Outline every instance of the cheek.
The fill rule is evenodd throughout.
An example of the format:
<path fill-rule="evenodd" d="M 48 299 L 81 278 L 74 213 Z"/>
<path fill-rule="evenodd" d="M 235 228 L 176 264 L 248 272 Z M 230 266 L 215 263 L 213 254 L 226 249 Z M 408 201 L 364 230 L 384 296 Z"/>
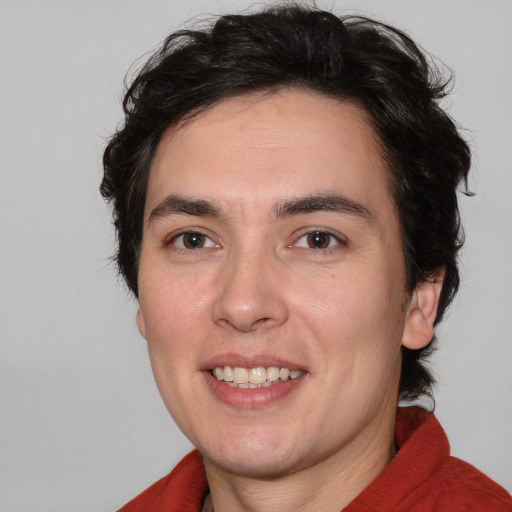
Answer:
<path fill-rule="evenodd" d="M 349 267 L 339 272 L 324 276 L 320 279 L 312 279 L 311 275 L 302 277 L 299 283 L 290 293 L 295 308 L 303 313 L 316 328 L 339 330 L 344 326 L 352 328 L 343 330 L 344 335 L 360 332 L 373 332 L 377 329 L 389 327 L 396 324 L 396 320 L 403 315 L 400 305 L 403 293 L 400 286 L 391 278 L 383 276 L 383 272 L 373 271 L 367 267 L 361 269 Z"/>
<path fill-rule="evenodd" d="M 170 413 L 180 425 L 184 423 L 183 415 L 186 408 L 184 404 L 195 402 L 194 390 L 198 383 L 195 379 L 203 378 L 197 371 L 197 365 L 200 354 L 200 343 L 211 330 L 205 321 L 209 312 L 208 301 L 205 297 L 203 287 L 187 278 L 171 275 L 167 272 L 154 272 L 157 267 L 153 266 L 151 274 L 146 276 L 142 270 L 140 274 L 139 297 L 140 308 L 143 314 L 150 360 L 157 386 Z"/>
<path fill-rule="evenodd" d="M 204 320 L 209 313 L 209 307 L 199 286 L 181 282 L 180 278 L 159 275 L 161 277 L 145 281 L 141 279 L 140 296 L 140 306 L 144 318 L 149 356 L 156 383 L 164 401 L 172 416 L 176 417 L 175 403 L 193 399 L 191 391 L 185 384 L 192 378 L 202 377 L 196 372 L 200 352 L 199 342 L 212 331 Z"/>
<path fill-rule="evenodd" d="M 313 347 L 317 356 L 326 362 L 336 360 L 340 367 L 351 373 L 356 373 L 361 377 L 368 373 L 380 373 L 388 371 L 395 366 L 399 354 L 405 315 L 400 306 L 404 290 L 390 277 L 384 277 L 382 272 L 370 272 L 367 266 L 362 272 L 354 268 L 320 281 L 311 280 L 294 289 L 294 309 L 311 331 L 312 336 L 320 342 Z"/>
<path fill-rule="evenodd" d="M 176 340 L 177 335 L 191 337 L 204 327 L 205 319 L 210 309 L 208 292 L 209 286 L 202 281 L 189 277 L 174 275 L 164 272 L 153 272 L 147 280 L 142 272 L 139 286 L 140 292 L 140 306 L 144 317 L 147 337 L 149 343 L 162 343 L 166 344 L 172 339 Z"/>

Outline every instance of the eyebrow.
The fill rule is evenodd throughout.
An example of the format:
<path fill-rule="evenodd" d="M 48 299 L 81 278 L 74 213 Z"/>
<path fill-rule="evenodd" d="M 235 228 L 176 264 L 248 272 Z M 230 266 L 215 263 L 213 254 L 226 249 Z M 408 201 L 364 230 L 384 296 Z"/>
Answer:
<path fill-rule="evenodd" d="M 275 209 L 274 214 L 276 218 L 284 218 L 299 214 L 321 211 L 327 211 L 338 212 L 362 218 L 371 224 L 375 221 L 374 217 L 366 207 L 358 202 L 341 194 L 316 194 L 316 195 L 286 200 L 279 204 Z M 168 196 L 151 211 L 148 223 L 155 219 L 175 214 L 188 215 L 202 217 L 225 218 L 226 216 L 219 207 L 210 201 L 203 199 L 194 199 L 172 194 Z"/>
<path fill-rule="evenodd" d="M 294 199 L 286 201 L 279 205 L 276 211 L 277 218 L 286 217 L 302 213 L 307 213 L 319 211 L 330 211 L 343 213 L 361 218 L 372 224 L 376 220 L 371 212 L 362 204 L 341 194 L 319 194 L 307 197 Z"/>
<path fill-rule="evenodd" d="M 174 214 L 190 215 L 194 216 L 219 218 L 224 216 L 219 208 L 211 202 L 203 199 L 192 199 L 176 195 L 169 195 L 151 211 L 148 221 L 148 223 L 157 218 L 159 218 Z"/>

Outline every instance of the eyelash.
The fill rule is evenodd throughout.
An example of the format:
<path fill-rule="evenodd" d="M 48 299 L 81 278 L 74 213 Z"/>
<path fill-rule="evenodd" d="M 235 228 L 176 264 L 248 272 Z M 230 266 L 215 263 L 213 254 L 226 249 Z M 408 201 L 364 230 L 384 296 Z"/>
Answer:
<path fill-rule="evenodd" d="M 296 247 L 300 249 L 312 250 L 324 253 L 328 251 L 335 250 L 339 246 L 346 246 L 348 242 L 337 235 L 324 229 L 317 228 L 309 229 L 299 232 L 297 237 L 293 243 L 286 247 L 291 248 Z M 164 247 L 173 246 L 177 251 L 188 252 L 192 252 L 201 249 L 207 249 L 218 248 L 219 244 L 215 243 L 209 235 L 197 230 L 186 230 L 173 234 L 171 238 L 164 243 Z M 302 246 L 298 244 L 302 240 L 316 235 L 327 239 L 327 246 L 323 247 Z M 184 239 L 187 236 L 196 236 L 201 238 L 201 242 L 195 247 L 186 247 Z M 177 243 L 181 238 L 181 248 Z"/>
<path fill-rule="evenodd" d="M 194 230 L 186 230 L 173 234 L 164 244 L 165 247 L 172 246 L 177 250 L 181 251 L 188 252 L 194 251 L 200 249 L 204 249 L 217 248 L 219 245 L 212 240 L 210 236 L 200 231 Z M 203 243 L 197 247 L 186 247 L 184 243 L 184 239 L 187 235 L 200 237 L 203 239 Z M 177 241 L 181 239 L 182 248 L 178 246 Z M 203 245 L 207 243 L 207 248 Z M 211 243 L 206 242 L 208 241 Z"/>
<path fill-rule="evenodd" d="M 338 235 L 331 232 L 327 230 L 319 228 L 312 229 L 307 229 L 306 231 L 300 232 L 298 237 L 294 243 L 288 247 L 297 247 L 301 249 L 311 249 L 316 251 L 323 252 L 334 250 L 339 246 L 347 246 L 347 241 Z M 307 247 L 298 245 L 299 241 L 315 235 L 328 238 L 328 245 L 325 247 L 313 247 L 309 246 Z M 331 245 L 333 241 L 336 244 Z"/>

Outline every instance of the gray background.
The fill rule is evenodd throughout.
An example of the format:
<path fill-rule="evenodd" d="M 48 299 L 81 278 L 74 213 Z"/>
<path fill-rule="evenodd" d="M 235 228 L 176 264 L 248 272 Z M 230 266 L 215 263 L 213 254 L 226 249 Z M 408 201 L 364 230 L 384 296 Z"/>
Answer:
<path fill-rule="evenodd" d="M 97 191 L 101 175 L 101 153 L 104 141 L 121 119 L 120 102 L 123 76 L 131 63 L 183 22 L 201 13 L 220 13 L 250 5 L 232 0 L 67 1 L 0 0 L 0 196 L 1 244 L 0 285 L 0 511 L 112 511 L 167 472 L 190 447 L 169 418 L 153 383 L 144 341 L 138 336 L 134 321 L 135 305 L 117 282 L 108 260 L 114 246 L 108 211 Z M 375 15 L 408 30 L 422 45 L 457 71 L 454 95 L 445 103 L 450 112 L 466 128 L 476 152 L 472 187 L 478 196 L 461 200 L 468 241 L 462 257 L 464 282 L 457 300 L 440 332 L 440 346 L 433 360 L 438 380 L 437 413 L 450 438 L 454 454 L 474 464 L 512 491 L 512 350 L 511 183 L 512 1 L 380 0 L 317 2 L 321 6 Z"/>

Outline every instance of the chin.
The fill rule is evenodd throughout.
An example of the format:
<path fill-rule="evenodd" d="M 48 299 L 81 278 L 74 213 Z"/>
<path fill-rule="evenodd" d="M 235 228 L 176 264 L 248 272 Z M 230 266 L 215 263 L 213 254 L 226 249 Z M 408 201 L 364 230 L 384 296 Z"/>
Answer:
<path fill-rule="evenodd" d="M 210 449 L 198 448 L 206 462 L 226 472 L 240 476 L 263 479 L 272 479 L 296 471 L 298 454 L 296 449 L 288 449 L 281 440 L 258 439 L 248 436 L 244 440 L 240 438 L 226 446 L 225 439 L 219 449 Z"/>
<path fill-rule="evenodd" d="M 254 479 L 271 479 L 278 478 L 286 474 L 294 473 L 296 470 L 289 461 L 283 461 L 282 459 L 270 456 L 259 460 L 254 459 L 250 460 L 238 457 L 226 457 L 220 456 L 217 458 L 210 458 L 207 454 L 203 454 L 204 459 L 211 464 L 224 472 L 243 477 Z"/>

